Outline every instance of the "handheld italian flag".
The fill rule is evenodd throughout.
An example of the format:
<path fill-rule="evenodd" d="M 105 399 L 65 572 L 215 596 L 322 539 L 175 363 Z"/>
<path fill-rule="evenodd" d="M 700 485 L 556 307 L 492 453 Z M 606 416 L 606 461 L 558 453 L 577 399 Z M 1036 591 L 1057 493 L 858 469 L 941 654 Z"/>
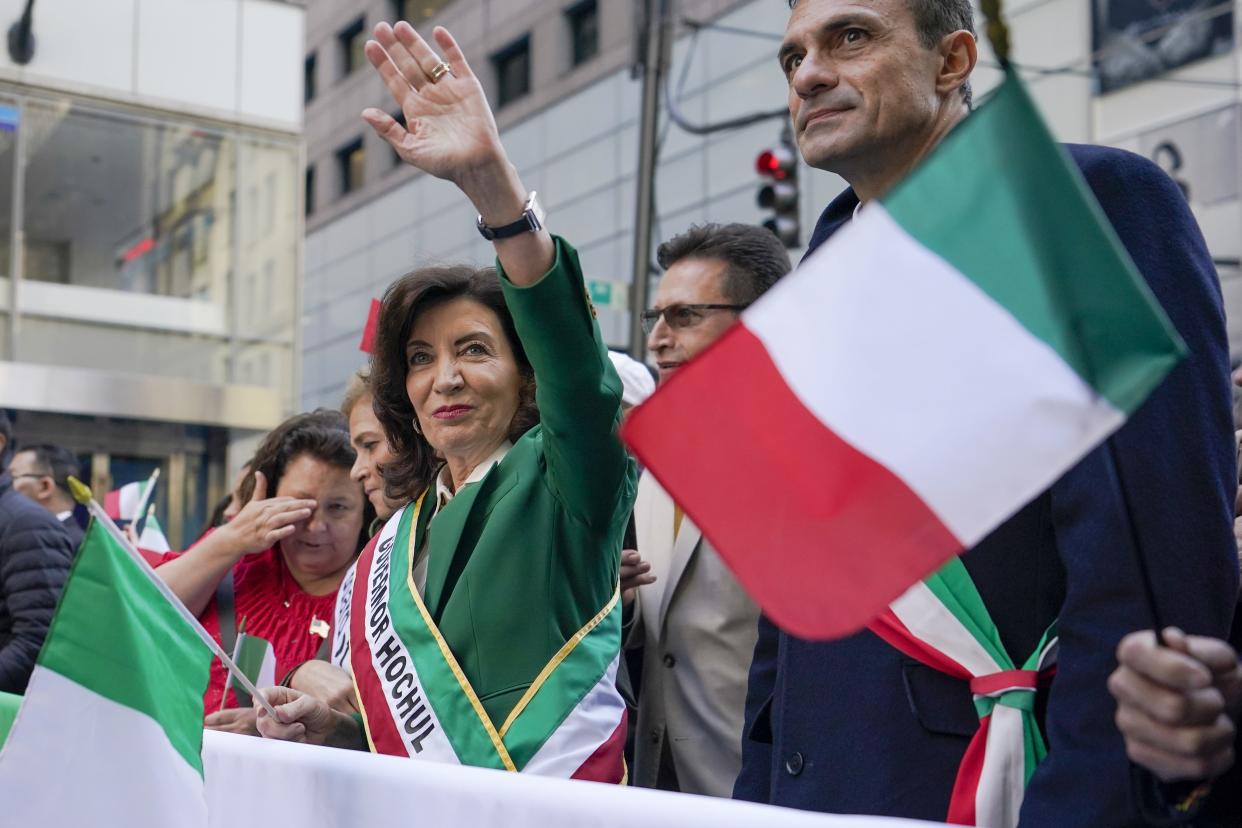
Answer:
<path fill-rule="evenodd" d="M 960 124 L 927 159 L 880 201 L 863 205 L 856 218 L 741 316 L 741 322 L 630 415 L 623 433 L 642 461 L 703 531 L 771 619 L 793 633 L 808 638 L 833 638 L 857 631 L 912 585 L 989 533 L 1117 429 L 1181 358 L 1185 347 L 1146 287 L 1085 184 L 1043 124 L 1020 81 L 1010 72 L 994 96 Z"/>
<path fill-rule="evenodd" d="M 153 553 L 162 553 L 170 551 L 171 547 L 161 525 L 155 516 L 155 507 L 152 501 L 161 471 L 156 467 L 148 480 L 126 484 L 106 494 L 102 505 L 105 512 L 120 527 L 136 523 L 140 534 L 137 545 L 142 550 Z"/>
<path fill-rule="evenodd" d="M 8 825 L 101 825 L 114 818 L 120 825 L 203 826 L 208 824 L 202 773 L 203 692 L 207 684 L 212 653 L 137 562 L 95 518 L 87 530 L 20 709 L 0 753 L 0 797 Z M 70 792 L 53 780 L 73 780 Z"/>
<path fill-rule="evenodd" d="M 276 662 L 274 650 L 270 642 L 261 637 L 251 635 L 244 632 L 246 618 L 242 618 L 233 651 L 233 659 L 242 673 L 249 678 L 253 686 L 262 687 L 269 687 L 276 684 L 275 668 Z M 238 707 L 248 707 L 252 705 L 252 698 L 244 685 L 237 678 L 230 676 L 230 683 L 235 695 Z M 222 706 L 227 699 L 227 692 L 222 699 Z"/>
<path fill-rule="evenodd" d="M 1046 750 L 1033 714 L 1036 690 L 1050 679 L 1056 658 L 1055 624 L 1034 653 L 1008 654 L 964 566 L 953 556 L 974 545 L 1121 426 L 1185 353 L 1184 345 L 1148 290 L 1084 182 L 1048 132 L 1018 78 L 1009 70 L 1000 89 L 885 197 L 862 207 L 857 216 L 741 317 L 741 322 L 631 415 L 622 433 L 644 463 L 704 532 L 770 618 L 794 635 L 833 639 L 866 626 L 909 656 L 968 683 L 981 724 L 960 765 L 948 817 L 952 822 L 1004 827 L 1016 825 L 1025 788 Z"/>

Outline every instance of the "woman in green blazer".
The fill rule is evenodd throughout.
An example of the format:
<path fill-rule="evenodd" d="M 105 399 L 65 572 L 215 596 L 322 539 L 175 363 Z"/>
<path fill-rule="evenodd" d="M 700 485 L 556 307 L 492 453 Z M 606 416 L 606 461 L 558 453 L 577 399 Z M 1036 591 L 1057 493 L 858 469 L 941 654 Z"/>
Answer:
<path fill-rule="evenodd" d="M 621 386 L 600 336 L 575 251 L 542 228 L 542 213 L 506 157 L 481 87 L 447 30 L 434 31 L 446 62 L 407 24 L 379 24 L 365 52 L 403 109 L 409 130 L 378 109 L 362 115 L 408 164 L 455 183 L 476 207 L 484 237 L 494 237 L 497 270 L 450 267 L 421 269 L 393 283 L 383 300 L 371 370 L 376 410 L 396 460 L 383 468 L 389 499 L 414 501 L 392 517 L 341 587 L 349 605 L 338 614 L 336 659 L 356 681 L 360 717 L 334 712 L 321 701 L 285 688 L 268 691 L 284 721 L 260 717 L 264 736 L 359 747 L 401 755 L 570 777 L 622 781 L 625 716 L 614 682 L 620 644 L 618 583 L 620 545 L 635 490 L 635 468 L 615 435 L 621 409 Z"/>

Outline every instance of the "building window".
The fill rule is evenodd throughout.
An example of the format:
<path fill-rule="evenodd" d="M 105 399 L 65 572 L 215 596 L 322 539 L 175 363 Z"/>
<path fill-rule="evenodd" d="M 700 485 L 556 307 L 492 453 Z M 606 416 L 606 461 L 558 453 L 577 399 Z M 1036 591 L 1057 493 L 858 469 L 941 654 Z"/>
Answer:
<path fill-rule="evenodd" d="M 315 198 L 316 176 L 315 166 L 311 165 L 306 168 L 305 173 L 304 196 L 305 215 L 309 216 L 313 214 L 315 210 Z"/>
<path fill-rule="evenodd" d="M 316 75 L 317 61 L 315 53 L 312 53 L 305 58 L 304 65 L 304 103 L 308 103 L 314 99 L 317 93 L 316 80 Z"/>
<path fill-rule="evenodd" d="M 338 40 L 340 55 L 341 77 L 347 76 L 360 67 L 366 62 L 364 47 L 367 39 L 364 29 L 364 18 L 359 17 L 353 23 L 338 34 Z"/>
<path fill-rule="evenodd" d="M 571 42 L 572 65 L 576 67 L 597 56 L 599 49 L 598 7 L 596 0 L 585 0 L 567 9 L 566 15 L 570 30 Z"/>
<path fill-rule="evenodd" d="M 403 20 L 417 26 L 432 17 L 452 0 L 392 0 L 392 6 L 394 21 Z"/>
<path fill-rule="evenodd" d="M 365 180 L 365 152 L 362 140 L 358 139 L 337 151 L 337 156 L 341 185 L 341 195 L 347 195 L 356 191 L 361 188 Z"/>
<path fill-rule="evenodd" d="M 502 107 L 526 95 L 530 90 L 530 54 L 529 37 L 525 36 L 494 55 L 491 60 L 496 74 L 498 87 L 497 106 Z"/>

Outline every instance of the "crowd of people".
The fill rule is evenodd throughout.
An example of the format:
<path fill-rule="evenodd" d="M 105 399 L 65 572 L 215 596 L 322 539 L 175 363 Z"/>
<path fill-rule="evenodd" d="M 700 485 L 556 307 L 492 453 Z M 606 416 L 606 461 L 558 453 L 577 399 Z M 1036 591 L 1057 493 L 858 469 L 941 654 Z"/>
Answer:
<path fill-rule="evenodd" d="M 981 725 L 971 685 L 909 658 L 868 630 L 830 643 L 801 640 L 770 623 L 691 520 L 616 439 L 619 422 L 656 388 L 649 368 L 605 348 L 571 241 L 562 239 L 507 157 L 481 85 L 449 32 L 437 27 L 430 44 L 406 22 L 378 25 L 364 52 L 404 114 L 404 123 L 375 108 L 362 116 L 407 164 L 453 183 L 478 211 L 478 230 L 495 248 L 497 267 L 424 266 L 393 282 L 383 297 L 371 361 L 351 379 L 340 410 L 296 414 L 266 435 L 198 541 L 185 551 L 150 556 L 157 572 L 228 650 L 243 633 L 271 645 L 274 687 L 263 690 L 279 719 L 251 703 L 216 663 L 204 697 L 206 727 L 278 739 L 836 812 L 945 820 L 969 765 L 983 760 L 971 740 Z M 1048 756 L 1018 785 L 1016 825 L 1242 824 L 1235 756 L 1242 681 L 1231 625 L 1238 602 L 1238 545 L 1230 530 L 1241 492 L 1231 425 L 1229 359 L 1219 284 L 1203 239 L 1179 189 L 1149 161 L 1115 149 L 1072 145 L 1067 151 L 1191 354 L 1117 434 L 961 558 L 1004 647 L 1018 664 L 1055 627 L 1059 646 L 1055 677 L 1032 695 Z M 805 163 L 841 175 L 850 186 L 825 208 L 809 244 L 812 252 L 887 190 L 970 113 L 977 49 L 969 0 L 792 0 L 778 64 L 788 80 L 790 121 Z M 14 447 L 9 422 L 0 415 L 5 474 L 0 480 L 0 691 L 22 692 L 82 530 L 66 482 L 77 466 L 72 452 L 53 446 Z M 742 224 L 693 226 L 659 246 L 663 275 L 652 306 L 641 311 L 650 361 L 663 384 L 708 347 L 792 267 L 786 250 L 769 230 Z M 1132 547 L 1148 556 L 1157 604 L 1173 626 L 1156 641 Z"/>

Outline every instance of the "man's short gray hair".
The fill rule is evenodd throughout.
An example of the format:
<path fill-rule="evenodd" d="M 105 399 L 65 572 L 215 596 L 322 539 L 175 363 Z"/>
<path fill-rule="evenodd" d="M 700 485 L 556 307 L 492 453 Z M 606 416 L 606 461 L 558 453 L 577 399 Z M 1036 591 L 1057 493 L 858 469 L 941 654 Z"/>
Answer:
<path fill-rule="evenodd" d="M 968 31 L 972 36 L 977 36 L 974 26 L 974 12 L 970 0 L 907 0 L 910 6 L 920 41 L 925 48 L 931 49 L 938 45 L 941 39 L 947 35 L 960 30 Z M 967 108 L 972 106 L 972 92 L 969 79 L 959 88 Z M 795 7 L 799 0 L 787 0 L 791 10 Z"/>

